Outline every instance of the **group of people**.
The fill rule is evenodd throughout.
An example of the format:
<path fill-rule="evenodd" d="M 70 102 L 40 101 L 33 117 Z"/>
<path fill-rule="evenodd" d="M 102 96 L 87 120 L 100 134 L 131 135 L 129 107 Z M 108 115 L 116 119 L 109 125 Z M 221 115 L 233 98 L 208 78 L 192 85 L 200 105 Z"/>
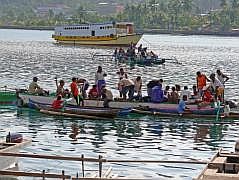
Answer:
<path fill-rule="evenodd" d="M 155 80 L 151 80 L 147 85 L 147 90 L 148 96 L 144 97 L 142 95 L 142 80 L 141 76 L 131 79 L 128 75 L 121 67 L 117 73 L 119 79 L 118 82 L 118 88 L 120 99 L 130 101 L 134 100 L 143 101 L 147 101 L 156 103 L 167 102 L 177 104 L 181 107 L 182 104 L 191 103 L 197 103 L 201 107 L 206 106 L 213 102 L 218 101 L 224 102 L 224 92 L 225 82 L 229 80 L 229 78 L 219 70 L 209 76 L 209 78 L 204 74 L 199 71 L 196 74 L 196 85 L 192 85 L 192 91 L 189 90 L 188 86 L 184 86 L 182 91 L 180 85 L 171 86 L 164 86 L 164 82 L 163 79 Z M 89 82 L 84 79 L 79 79 L 73 76 L 70 86 L 70 90 L 64 88 L 65 83 L 62 79 L 58 83 L 56 78 L 56 86 L 57 88 L 56 93 L 58 104 L 56 101 L 53 107 L 57 108 L 61 107 L 62 102 L 61 98 L 68 98 L 73 97 L 78 105 L 84 106 L 84 99 L 88 98 L 91 99 L 104 99 L 104 107 L 109 107 L 109 102 L 113 100 L 113 95 L 111 91 L 107 86 L 105 79 L 107 73 L 103 70 L 101 66 L 99 66 L 95 74 L 95 84 L 88 90 L 89 86 Z M 43 95 L 49 94 L 49 92 L 44 90 L 37 84 L 38 78 L 34 77 L 32 82 L 29 86 L 29 93 Z M 179 108 L 182 110 L 187 107 Z"/>
<path fill-rule="evenodd" d="M 113 55 L 114 55 L 115 58 L 119 60 L 125 60 L 123 59 L 130 60 L 135 60 L 137 58 L 142 58 L 146 60 L 158 59 L 157 58 L 159 57 L 152 51 L 147 51 L 147 47 L 143 47 L 141 43 L 138 48 L 133 44 L 131 44 L 126 51 L 122 48 L 116 48 Z M 136 51 L 137 49 L 137 53 Z"/>

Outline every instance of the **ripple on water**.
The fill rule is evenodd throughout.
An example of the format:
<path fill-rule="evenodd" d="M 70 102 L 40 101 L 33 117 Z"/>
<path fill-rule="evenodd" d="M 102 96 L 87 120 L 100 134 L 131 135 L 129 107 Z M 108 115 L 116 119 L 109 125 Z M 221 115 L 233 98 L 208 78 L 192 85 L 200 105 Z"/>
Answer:
<path fill-rule="evenodd" d="M 116 73 L 120 67 L 124 67 L 131 78 L 141 74 L 143 78 L 143 90 L 146 91 L 146 83 L 151 79 L 163 78 L 166 85 L 182 84 L 181 85 L 195 85 L 195 74 L 199 69 L 208 75 L 219 67 L 231 77 L 226 86 L 226 97 L 236 97 L 239 87 L 238 61 L 239 57 L 239 44 L 238 38 L 202 36 L 145 35 L 140 42 L 152 49 L 162 57 L 169 57 L 175 56 L 183 65 L 166 63 L 165 67 L 160 66 L 145 67 L 120 64 L 104 59 L 92 59 L 92 54 L 111 54 L 114 50 L 109 48 L 99 49 L 88 47 L 62 46 L 53 44 L 49 38 L 51 33 L 47 31 L 14 31 L 14 36 L 9 39 L 4 38 L 8 36 L 1 37 L 1 34 L 12 33 L 12 31 L 0 30 L 0 59 L 1 67 L 0 72 L 1 86 L 6 85 L 10 87 L 26 88 L 34 75 L 38 76 L 42 87 L 51 90 L 55 90 L 55 84 L 54 80 L 56 76 L 65 80 L 67 88 L 73 76 L 88 78 L 90 83 L 94 83 L 94 73 L 100 64 L 108 75 L 106 79 L 108 85 L 116 92 L 116 85 L 118 81 Z M 43 116 L 37 112 L 27 110 L 17 111 L 13 109 L 0 109 L 0 134 L 3 138 L 8 131 L 21 132 L 24 136 L 33 138 L 32 144 L 24 149 L 22 152 L 58 155 L 74 156 L 79 157 L 82 153 L 87 157 L 93 157 L 98 158 L 99 154 L 111 159 L 194 160 L 208 160 L 219 147 L 223 147 L 229 150 L 233 149 L 234 143 L 238 136 L 238 124 L 219 125 L 196 121 L 167 118 L 161 118 L 146 116 L 130 117 L 140 121 L 132 121 L 128 119 L 117 121 L 91 121 L 66 118 Z M 169 164 L 129 164 L 113 163 L 113 170 L 118 174 L 127 175 L 132 177 L 136 175 L 140 177 L 160 179 L 191 179 L 202 169 L 203 165 Z M 65 170 L 72 175 L 81 170 L 80 163 L 72 162 L 44 160 L 38 161 L 34 159 L 20 159 L 21 168 L 31 171 L 38 171 L 44 169 L 50 172 Z M 97 165 L 88 164 L 87 169 L 97 169 Z M 78 133 L 73 132 L 74 127 L 78 127 Z M 17 37 L 15 32 L 20 32 Z"/>

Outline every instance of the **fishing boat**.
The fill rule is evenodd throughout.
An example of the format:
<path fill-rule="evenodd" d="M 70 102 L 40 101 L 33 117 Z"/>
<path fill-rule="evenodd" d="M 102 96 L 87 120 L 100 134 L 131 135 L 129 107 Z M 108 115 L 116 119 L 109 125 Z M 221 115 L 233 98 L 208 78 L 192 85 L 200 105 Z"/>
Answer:
<path fill-rule="evenodd" d="M 15 105 L 16 103 L 17 98 L 16 93 L 16 91 L 10 90 L 5 87 L 3 88 L 1 88 L 0 91 L 0 105 Z"/>
<path fill-rule="evenodd" d="M 197 178 L 193 179 L 196 180 L 238 180 L 239 178 L 239 156 L 238 152 L 236 152 L 234 153 L 221 150 L 219 150 L 213 157 L 210 161 Z"/>
<path fill-rule="evenodd" d="M 177 110 L 178 104 L 164 103 L 143 102 L 135 101 L 127 101 L 115 100 L 110 102 L 109 103 L 110 108 L 125 109 L 130 108 L 134 109 L 134 113 L 138 109 L 137 113 L 145 114 L 166 113 L 170 113 L 165 115 L 174 115 L 172 114 L 178 115 Z M 32 95 L 24 93 L 22 93 L 18 96 L 22 99 L 24 103 L 25 104 L 29 106 L 30 100 L 36 102 L 48 105 L 52 104 L 55 98 L 54 96 L 42 96 Z M 190 104 L 186 106 L 194 113 L 192 114 L 205 115 L 213 115 L 217 114 L 219 108 L 215 108 L 210 106 L 198 108 L 198 104 Z M 95 107 L 103 108 L 103 100 L 97 100 L 85 99 L 84 102 L 85 107 L 92 107 L 97 108 Z M 76 106 L 76 103 L 74 99 L 71 100 L 67 102 L 67 106 Z M 224 107 L 220 107 L 220 112 L 222 112 Z"/>
<path fill-rule="evenodd" d="M 136 33 L 134 31 L 134 24 L 130 22 L 121 22 L 117 23 L 113 22 L 111 23 L 101 23 L 89 24 L 71 25 L 59 26 L 55 27 L 55 32 L 52 36 L 56 41 L 57 43 L 64 44 L 83 45 L 106 46 L 128 46 L 132 43 L 136 45 L 142 36 L 142 34 Z"/>
<path fill-rule="evenodd" d="M 239 117 L 239 112 L 229 112 L 231 113 L 227 116 L 225 116 L 223 112 L 223 108 L 220 109 L 220 113 L 217 114 L 218 109 L 210 109 L 212 110 L 206 109 L 188 111 L 182 114 L 178 114 L 177 112 L 172 113 L 162 112 L 158 112 L 150 110 L 145 110 L 137 108 L 133 108 L 135 109 L 132 109 L 132 112 L 140 114 L 149 115 L 154 115 L 162 117 L 179 117 L 186 118 L 184 117 L 191 118 L 200 118 L 215 119 L 219 119 L 217 118 L 224 119 L 238 119 Z"/>
<path fill-rule="evenodd" d="M 25 146 L 31 142 L 30 140 L 23 139 L 20 141 L 12 141 L 8 142 L 4 140 L 1 140 L 0 143 L 0 153 L 15 153 L 19 152 L 20 149 Z M 17 158 L 15 157 L 4 156 L 0 156 L 0 170 L 4 170 L 6 169 L 15 167 L 17 164 Z"/>
<path fill-rule="evenodd" d="M 120 111 L 121 109 L 106 108 L 94 107 L 89 107 L 83 106 L 85 107 L 79 106 L 73 106 L 67 105 L 69 106 L 64 106 L 64 108 L 60 109 L 56 109 L 52 108 L 50 104 L 42 104 L 44 103 L 34 101 L 30 99 L 29 103 L 29 107 L 37 109 L 39 109 L 41 113 L 52 115 L 56 115 L 70 117 L 88 118 L 95 119 L 99 119 L 99 117 L 106 118 L 114 118 L 119 115 L 120 115 Z"/>

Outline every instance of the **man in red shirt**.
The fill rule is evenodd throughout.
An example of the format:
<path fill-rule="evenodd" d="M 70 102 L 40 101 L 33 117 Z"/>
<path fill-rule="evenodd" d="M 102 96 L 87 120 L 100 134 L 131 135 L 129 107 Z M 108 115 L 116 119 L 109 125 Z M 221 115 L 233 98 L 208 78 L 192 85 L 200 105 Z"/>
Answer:
<path fill-rule="evenodd" d="M 80 102 L 82 102 L 82 106 L 84 106 L 84 103 L 83 98 L 79 93 L 77 82 L 77 80 L 74 76 L 72 79 L 72 83 L 70 84 L 71 92 L 76 101 L 77 105 L 80 105 Z"/>

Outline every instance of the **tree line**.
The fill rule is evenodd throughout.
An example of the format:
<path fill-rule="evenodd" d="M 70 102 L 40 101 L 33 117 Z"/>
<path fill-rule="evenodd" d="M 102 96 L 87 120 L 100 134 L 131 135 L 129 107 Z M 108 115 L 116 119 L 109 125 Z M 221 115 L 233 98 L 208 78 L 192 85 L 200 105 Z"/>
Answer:
<path fill-rule="evenodd" d="M 39 17 L 33 7 L 32 8 L 34 0 L 22 0 L 20 5 L 16 6 L 9 6 L 10 0 L 0 0 L 5 2 L 0 6 L 0 25 L 34 26 L 52 26 L 66 24 L 92 23 L 96 22 L 115 21 L 127 21 L 134 22 L 137 28 L 142 29 L 161 29 L 171 31 L 181 30 L 196 31 L 210 30 L 211 31 L 229 31 L 235 28 L 239 28 L 239 0 L 219 0 L 219 9 L 210 9 L 206 12 L 202 12 L 195 0 L 149 0 L 139 3 L 126 4 L 123 12 L 109 15 L 101 15 L 94 11 L 94 6 L 88 3 L 84 3 L 78 4 L 76 0 L 75 1 L 74 7 L 69 8 L 68 12 L 64 13 L 63 12 L 56 14 L 50 9 L 45 16 Z M 37 3 L 49 2 L 51 0 L 42 0 Z M 17 0 L 12 0 L 11 3 L 13 2 L 17 3 Z M 65 2 L 62 0 L 57 0 L 61 3 Z"/>

